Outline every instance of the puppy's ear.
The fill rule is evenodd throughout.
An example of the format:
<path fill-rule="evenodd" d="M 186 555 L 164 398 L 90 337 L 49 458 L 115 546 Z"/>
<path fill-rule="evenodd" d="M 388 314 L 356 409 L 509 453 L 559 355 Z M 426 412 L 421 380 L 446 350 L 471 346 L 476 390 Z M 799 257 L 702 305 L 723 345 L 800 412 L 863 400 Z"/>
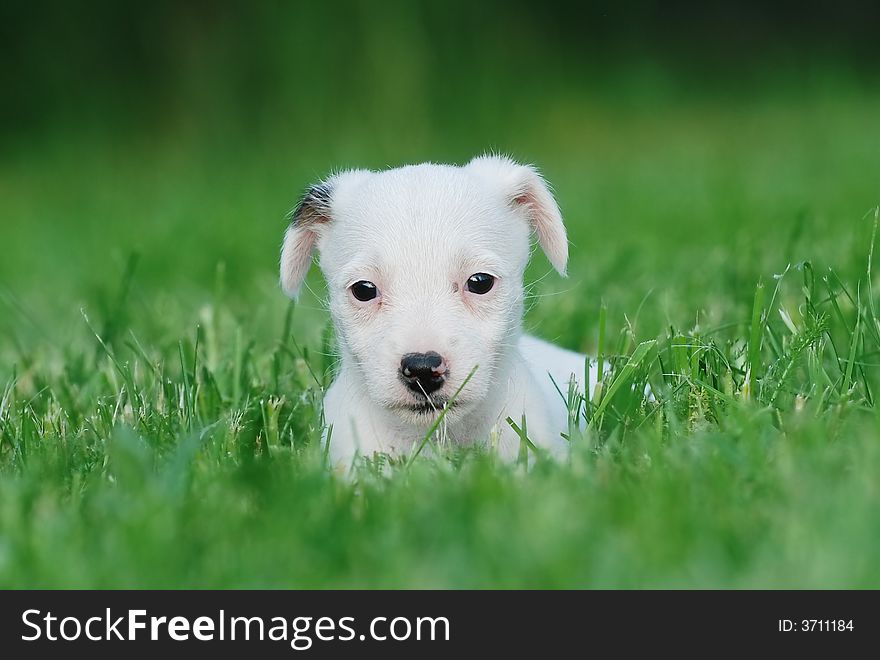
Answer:
<path fill-rule="evenodd" d="M 523 212 L 537 236 L 538 242 L 552 265 L 561 275 L 565 277 L 568 257 L 568 244 L 565 226 L 558 206 L 548 186 L 536 168 L 530 165 L 521 165 L 504 156 L 487 155 L 474 158 L 467 167 L 500 187 L 509 204 Z"/>
<path fill-rule="evenodd" d="M 333 181 L 329 180 L 310 187 L 290 216 L 290 223 L 285 233 L 281 254 L 280 267 L 280 280 L 283 291 L 292 298 L 298 297 L 300 288 L 310 267 L 313 250 L 321 225 L 330 221 L 330 208 L 334 187 Z"/>

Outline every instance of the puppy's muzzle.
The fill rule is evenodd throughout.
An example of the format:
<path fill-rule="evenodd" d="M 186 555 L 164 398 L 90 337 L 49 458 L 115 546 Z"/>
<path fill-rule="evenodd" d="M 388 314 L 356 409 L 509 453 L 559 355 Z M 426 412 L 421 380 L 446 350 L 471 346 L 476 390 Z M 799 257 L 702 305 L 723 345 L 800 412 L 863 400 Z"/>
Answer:
<path fill-rule="evenodd" d="M 403 356 L 400 366 L 400 377 L 409 389 L 415 393 L 427 395 L 441 388 L 445 382 L 448 369 L 442 357 L 438 353 L 431 351 L 426 353 L 410 353 Z"/>

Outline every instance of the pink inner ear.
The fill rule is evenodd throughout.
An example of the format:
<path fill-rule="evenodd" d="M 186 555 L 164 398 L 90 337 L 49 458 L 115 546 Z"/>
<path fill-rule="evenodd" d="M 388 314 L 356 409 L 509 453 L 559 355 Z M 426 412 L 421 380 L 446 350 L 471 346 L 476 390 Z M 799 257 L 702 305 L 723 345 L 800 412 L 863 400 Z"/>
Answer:
<path fill-rule="evenodd" d="M 286 233 L 282 251 L 280 268 L 282 288 L 288 296 L 296 298 L 310 266 L 312 253 L 317 236 L 312 229 L 312 226 L 298 227 L 291 226 Z"/>
<path fill-rule="evenodd" d="M 543 187 L 543 182 L 536 176 L 537 181 L 528 182 L 526 190 L 520 192 L 513 197 L 513 201 L 518 205 L 526 208 L 539 243 L 553 266 L 561 275 L 565 276 L 568 253 L 567 237 L 563 223 L 554 199 L 547 189 Z"/>
<path fill-rule="evenodd" d="M 515 196 L 513 199 L 514 205 L 521 207 L 525 207 L 527 212 L 532 218 L 532 222 L 533 228 L 540 233 L 542 231 L 541 222 L 535 216 L 536 213 L 540 213 L 540 205 L 539 201 L 531 191 L 526 191 Z"/>

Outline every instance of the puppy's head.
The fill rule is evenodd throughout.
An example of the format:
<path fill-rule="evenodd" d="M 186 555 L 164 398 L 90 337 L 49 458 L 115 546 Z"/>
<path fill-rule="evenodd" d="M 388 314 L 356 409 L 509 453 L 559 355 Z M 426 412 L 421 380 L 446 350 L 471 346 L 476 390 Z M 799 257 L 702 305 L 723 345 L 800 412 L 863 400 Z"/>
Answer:
<path fill-rule="evenodd" d="M 449 416 L 478 405 L 493 388 L 504 388 L 503 371 L 519 337 L 523 308 L 523 273 L 529 257 L 529 237 L 533 231 L 555 269 L 564 275 L 569 250 L 560 211 L 538 171 L 502 157 L 487 156 L 475 159 L 463 167 L 425 164 L 378 172 L 359 170 L 343 172 L 311 187 L 294 212 L 283 242 L 280 280 L 287 295 L 297 296 L 316 248 L 329 291 L 329 305 L 346 368 L 351 368 L 373 403 L 396 412 L 405 422 L 429 424 L 477 366 L 473 376 L 454 401 Z"/>

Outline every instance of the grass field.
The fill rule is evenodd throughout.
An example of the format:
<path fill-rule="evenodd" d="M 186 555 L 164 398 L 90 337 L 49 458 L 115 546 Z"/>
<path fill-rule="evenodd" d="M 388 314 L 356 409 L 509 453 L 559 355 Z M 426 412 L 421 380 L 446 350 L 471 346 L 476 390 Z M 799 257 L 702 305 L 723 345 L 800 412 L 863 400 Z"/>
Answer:
<path fill-rule="evenodd" d="M 473 122 L 435 120 L 425 108 L 401 126 L 399 111 L 367 129 L 349 121 L 342 131 L 295 129 L 275 115 L 270 123 L 227 132 L 224 125 L 156 127 L 148 132 L 88 125 L 9 144 L 0 164 L 0 587 L 880 587 L 880 417 L 875 406 L 880 372 L 880 317 L 872 284 L 872 237 L 880 195 L 880 97 L 846 76 L 829 75 L 802 86 L 765 83 L 744 94 L 695 94 L 657 84 L 618 86 L 592 96 L 550 90 L 507 113 L 494 105 L 472 108 Z M 590 425 L 574 438 L 571 464 L 506 465 L 474 452 L 418 460 L 383 477 L 364 468 L 356 485 L 329 475 L 320 461 L 321 391 L 332 370 L 332 344 L 318 273 L 310 274 L 311 289 L 295 308 L 278 291 L 276 264 L 285 215 L 304 186 L 337 166 L 382 167 L 415 160 L 460 161 L 491 147 L 539 165 L 554 186 L 573 241 L 569 280 L 560 280 L 538 254 L 528 272 L 532 297 L 526 321 L 528 330 L 566 346 L 600 355 L 614 366 L 597 401 L 571 400 Z M 648 380 L 658 397 L 656 406 L 632 395 L 631 382 Z"/>

